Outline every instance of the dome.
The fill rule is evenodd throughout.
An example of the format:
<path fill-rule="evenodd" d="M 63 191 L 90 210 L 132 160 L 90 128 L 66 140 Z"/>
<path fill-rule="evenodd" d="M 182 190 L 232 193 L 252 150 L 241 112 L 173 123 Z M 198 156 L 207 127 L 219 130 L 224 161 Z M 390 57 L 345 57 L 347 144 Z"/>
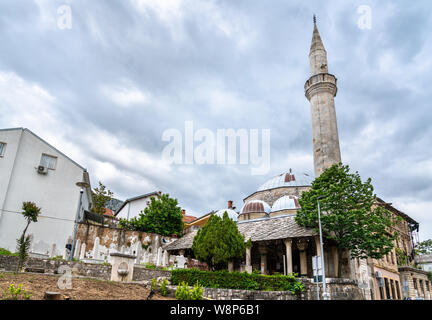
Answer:
<path fill-rule="evenodd" d="M 284 196 L 280 198 L 273 204 L 271 211 L 274 212 L 285 210 L 295 210 L 300 209 L 300 204 L 299 206 L 298 198 L 294 196 Z"/>
<path fill-rule="evenodd" d="M 214 214 L 222 218 L 223 218 L 225 212 L 227 212 L 230 219 L 232 219 L 234 221 L 238 221 L 238 213 L 231 209 L 222 209 L 218 211 Z"/>
<path fill-rule="evenodd" d="M 290 169 L 290 172 L 279 175 L 270 179 L 259 187 L 258 191 L 262 191 L 272 189 L 283 187 L 294 187 L 307 186 L 311 186 L 313 179 L 313 177 L 304 173 L 300 175 L 295 175 Z"/>
<path fill-rule="evenodd" d="M 253 200 L 248 202 L 243 206 L 243 207 L 240 213 L 240 214 L 257 213 L 265 213 L 266 215 L 270 214 L 271 210 L 271 208 L 266 202 L 259 200 Z"/>

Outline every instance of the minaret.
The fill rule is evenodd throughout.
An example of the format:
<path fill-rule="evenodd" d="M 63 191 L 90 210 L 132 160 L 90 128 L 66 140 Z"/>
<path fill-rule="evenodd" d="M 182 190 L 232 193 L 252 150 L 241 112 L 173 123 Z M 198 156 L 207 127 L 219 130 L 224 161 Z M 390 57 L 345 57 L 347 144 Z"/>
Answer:
<path fill-rule="evenodd" d="M 336 163 L 341 163 L 341 159 L 336 116 L 334 98 L 337 93 L 337 80 L 335 76 L 328 73 L 327 54 L 320 36 L 316 23 L 316 18 L 314 15 L 314 28 L 309 57 L 310 61 L 311 76 L 305 85 L 305 94 L 311 105 L 312 128 L 314 155 L 314 165 L 316 178 L 326 169 Z"/>

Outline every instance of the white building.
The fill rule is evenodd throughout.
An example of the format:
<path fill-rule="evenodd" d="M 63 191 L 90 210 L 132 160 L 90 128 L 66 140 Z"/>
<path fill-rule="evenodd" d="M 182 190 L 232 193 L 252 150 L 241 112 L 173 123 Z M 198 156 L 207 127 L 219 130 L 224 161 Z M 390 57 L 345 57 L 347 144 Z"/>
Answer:
<path fill-rule="evenodd" d="M 31 250 L 32 254 L 40 254 L 52 256 L 63 255 L 65 251 L 65 246 L 73 233 L 74 223 L 80 201 L 80 188 L 76 186 L 76 182 L 85 182 L 90 186 L 89 175 L 85 169 L 29 130 L 24 128 L 16 128 L 12 129 L 0 129 L 0 246 L 15 253 L 16 247 L 16 240 L 21 234 L 27 222 L 22 215 L 22 203 L 30 200 L 42 209 L 37 223 L 31 223 L 27 232 L 33 236 Z M 91 187 L 84 189 L 80 211 L 80 217 L 84 209 L 88 210 L 91 203 Z"/>
<path fill-rule="evenodd" d="M 141 211 L 150 205 L 151 197 L 158 197 L 163 193 L 159 192 L 153 192 L 142 195 L 125 200 L 125 201 L 119 209 L 116 214 L 116 218 L 120 219 L 126 219 L 128 220 L 135 217 L 138 217 Z"/>

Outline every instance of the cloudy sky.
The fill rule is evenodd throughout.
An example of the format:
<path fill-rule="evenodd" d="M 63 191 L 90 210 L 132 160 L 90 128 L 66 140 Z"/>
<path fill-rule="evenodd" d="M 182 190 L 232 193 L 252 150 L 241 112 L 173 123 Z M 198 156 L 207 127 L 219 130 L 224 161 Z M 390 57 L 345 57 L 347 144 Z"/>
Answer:
<path fill-rule="evenodd" d="M 308 56 L 313 27 L 312 14 L 317 13 L 319 29 L 328 53 L 329 72 L 337 76 L 339 90 L 336 103 L 342 159 L 365 178 L 371 177 L 377 194 L 421 223 L 420 239 L 432 238 L 432 105 L 432 71 L 432 25 L 430 0 L 402 1 L 349 1 L 173 0 L 61 0 L 1 0 L 0 8 L 0 128 L 26 127 L 42 137 L 88 169 L 94 187 L 100 179 L 121 200 L 151 191 L 162 190 L 177 198 L 189 214 L 199 216 L 215 209 L 225 208 L 228 199 L 240 208 L 244 199 L 268 179 L 292 168 L 296 174 L 313 173 L 312 140 L 309 102 L 304 96 L 304 84 L 309 76 Z M 161 161 L 162 150 L 169 144 L 161 139 L 164 130 L 177 129 L 184 135 L 186 121 L 193 121 L 194 129 L 248 129 L 271 129 L 271 166 L 267 175 L 251 175 L 251 165 L 174 165 Z M 371 29 L 359 28 L 360 5 L 371 7 Z M 66 28 L 68 21 L 64 5 L 71 9 L 71 28 Z"/>

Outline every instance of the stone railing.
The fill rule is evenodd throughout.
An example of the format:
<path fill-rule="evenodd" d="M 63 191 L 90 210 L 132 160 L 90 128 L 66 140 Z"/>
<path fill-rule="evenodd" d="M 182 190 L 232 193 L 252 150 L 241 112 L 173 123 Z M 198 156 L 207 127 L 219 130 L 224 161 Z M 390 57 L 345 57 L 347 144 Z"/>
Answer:
<path fill-rule="evenodd" d="M 323 74 L 318 74 L 313 76 L 308 80 L 306 82 L 304 87 L 305 89 L 305 94 L 309 101 L 315 92 L 325 91 L 329 92 L 335 96 L 336 96 L 337 92 L 337 79 L 334 75 L 326 73 L 321 73 Z"/>

